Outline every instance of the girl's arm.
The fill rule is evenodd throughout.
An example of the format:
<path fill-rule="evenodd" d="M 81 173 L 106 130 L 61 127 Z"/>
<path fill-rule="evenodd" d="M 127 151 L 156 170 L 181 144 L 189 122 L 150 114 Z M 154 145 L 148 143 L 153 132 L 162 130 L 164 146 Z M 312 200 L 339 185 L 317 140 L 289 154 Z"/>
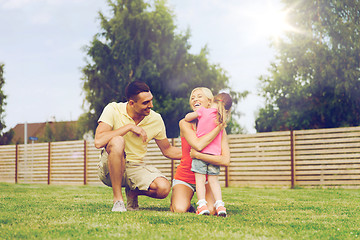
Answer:
<path fill-rule="evenodd" d="M 199 115 L 198 114 L 197 112 L 191 112 L 187 114 L 186 113 L 185 120 L 185 121 L 189 122 L 193 122 L 192 121 L 197 119 Z"/>
<path fill-rule="evenodd" d="M 230 151 L 227 136 L 225 130 L 223 133 L 221 144 L 221 151 L 222 149 L 221 155 L 215 155 L 205 154 L 197 151 L 193 149 L 191 149 L 190 155 L 192 158 L 196 158 L 202 160 L 206 162 L 214 165 L 225 166 L 229 166 L 230 164 Z"/>
<path fill-rule="evenodd" d="M 198 151 L 200 151 L 210 144 L 223 128 L 223 125 L 219 125 L 215 128 L 209 133 L 199 138 L 196 136 L 196 132 L 192 129 L 193 124 L 188 122 L 184 119 L 182 119 L 179 123 L 181 136 L 184 136 L 186 140 L 192 148 L 193 148 Z"/>

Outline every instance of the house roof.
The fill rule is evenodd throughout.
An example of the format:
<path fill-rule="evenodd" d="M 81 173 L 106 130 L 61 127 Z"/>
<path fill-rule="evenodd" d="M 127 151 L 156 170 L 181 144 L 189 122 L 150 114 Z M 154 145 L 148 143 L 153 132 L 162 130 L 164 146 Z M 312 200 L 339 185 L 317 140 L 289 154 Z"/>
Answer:
<path fill-rule="evenodd" d="M 47 123 L 50 124 L 51 128 L 54 129 L 56 125 L 61 123 L 62 124 L 66 123 L 68 125 L 76 125 L 77 121 L 68 121 L 66 122 L 51 122 L 33 123 L 27 123 L 27 137 L 38 137 L 43 136 L 45 129 Z M 18 143 L 20 144 L 24 143 L 24 132 L 25 124 L 18 124 L 13 128 L 14 134 L 14 136 L 12 140 L 12 143 Z"/>

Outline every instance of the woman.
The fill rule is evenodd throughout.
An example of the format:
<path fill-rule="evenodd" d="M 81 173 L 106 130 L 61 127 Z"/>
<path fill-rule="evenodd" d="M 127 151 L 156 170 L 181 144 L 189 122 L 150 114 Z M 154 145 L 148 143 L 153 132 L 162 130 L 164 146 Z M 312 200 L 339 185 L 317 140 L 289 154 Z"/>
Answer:
<path fill-rule="evenodd" d="M 210 143 L 219 133 L 223 129 L 224 124 L 218 126 L 208 134 L 197 139 L 196 132 L 196 122 L 191 123 L 187 122 L 184 119 L 179 122 L 180 129 L 180 133 L 182 144 L 182 158 L 180 164 L 177 169 L 173 182 L 170 210 L 174 212 L 186 212 L 191 211 L 191 200 L 194 194 L 195 188 L 195 176 L 191 169 L 192 158 L 196 158 L 215 165 L 226 166 L 230 165 L 230 152 L 226 132 L 224 131 L 221 143 L 221 154 L 220 156 L 205 154 L 199 152 Z M 213 99 L 213 95 L 208 88 L 195 88 L 190 95 L 190 106 L 195 111 L 202 106 L 207 107 L 210 105 Z M 211 214 L 215 213 L 214 205 L 215 201 L 210 187 L 206 183 L 206 194 L 205 198 L 208 204 L 208 208 Z"/>

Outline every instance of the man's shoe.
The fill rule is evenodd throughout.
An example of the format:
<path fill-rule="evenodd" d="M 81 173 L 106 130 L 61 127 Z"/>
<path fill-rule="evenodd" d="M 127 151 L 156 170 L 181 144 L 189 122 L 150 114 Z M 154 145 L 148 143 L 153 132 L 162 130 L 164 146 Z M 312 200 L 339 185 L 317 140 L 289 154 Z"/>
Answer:
<path fill-rule="evenodd" d="M 208 209 L 206 205 L 201 206 L 203 207 L 198 207 L 196 213 L 198 215 L 210 215 L 210 211 Z"/>
<path fill-rule="evenodd" d="M 219 216 L 223 217 L 227 217 L 227 215 L 226 208 L 223 206 L 219 206 L 216 210 L 216 214 Z"/>
<path fill-rule="evenodd" d="M 126 209 L 129 211 L 138 211 L 139 209 L 138 201 L 138 197 L 137 195 L 134 197 L 130 197 L 129 194 L 130 190 L 131 192 L 130 188 L 126 187 L 125 190 L 127 201 L 127 205 Z"/>
<path fill-rule="evenodd" d="M 112 211 L 113 212 L 125 212 L 126 210 L 125 205 L 123 201 L 116 201 L 113 206 Z"/>

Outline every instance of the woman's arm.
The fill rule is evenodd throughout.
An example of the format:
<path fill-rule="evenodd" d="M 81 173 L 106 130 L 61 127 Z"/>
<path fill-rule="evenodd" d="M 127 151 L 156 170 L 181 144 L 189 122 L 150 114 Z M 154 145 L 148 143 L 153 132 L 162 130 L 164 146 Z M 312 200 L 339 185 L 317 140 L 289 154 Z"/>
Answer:
<path fill-rule="evenodd" d="M 192 158 L 196 158 L 202 160 L 206 162 L 214 165 L 225 166 L 229 166 L 230 164 L 230 151 L 227 136 L 226 132 L 224 131 L 222 138 L 221 144 L 222 150 L 221 155 L 215 155 L 205 154 L 197 151 L 193 149 L 191 149 L 190 155 Z"/>
<path fill-rule="evenodd" d="M 192 148 L 198 151 L 200 151 L 210 144 L 223 128 L 223 125 L 219 125 L 215 128 L 209 133 L 199 138 L 196 136 L 196 132 L 194 131 L 192 127 L 192 123 L 190 123 L 182 119 L 179 123 L 181 134 L 181 135 L 185 137 L 186 140 Z"/>

